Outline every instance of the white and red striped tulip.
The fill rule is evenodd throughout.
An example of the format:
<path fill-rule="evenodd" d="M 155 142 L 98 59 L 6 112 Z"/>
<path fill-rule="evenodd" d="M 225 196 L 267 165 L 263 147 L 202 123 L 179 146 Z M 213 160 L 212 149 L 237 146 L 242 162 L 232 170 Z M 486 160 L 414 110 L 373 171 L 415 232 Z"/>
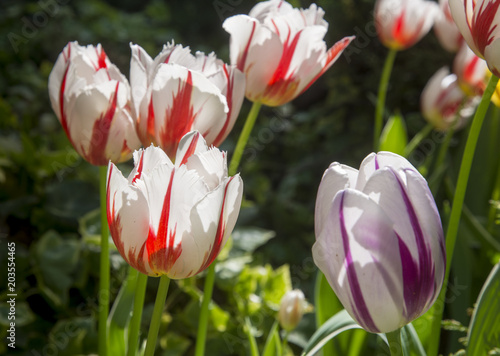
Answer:
<path fill-rule="evenodd" d="M 312 250 L 315 263 L 323 273 L 345 308 L 357 323 L 369 332 L 378 333 L 390 332 L 400 328 L 426 312 L 435 301 L 442 286 L 446 263 L 443 231 L 436 204 L 425 180 L 417 170 L 403 157 L 389 152 L 381 152 L 368 155 L 362 163 L 359 170 L 333 162 L 325 172 L 318 190 L 315 214 L 315 225 L 316 241 Z"/>
<path fill-rule="evenodd" d="M 448 0 L 439 0 L 440 10 L 439 14 L 436 18 L 434 26 L 434 31 L 439 42 L 444 49 L 450 52 L 457 52 L 460 48 L 463 42 L 463 38 L 461 34 L 452 17 L 450 9 Z"/>
<path fill-rule="evenodd" d="M 429 32 L 433 25 L 436 17 L 439 13 L 439 7 L 434 1 L 422 0 L 377 0 L 375 7 L 375 23 L 378 36 L 380 40 L 386 47 L 396 50 L 405 50 L 416 44 L 423 37 Z"/>
<path fill-rule="evenodd" d="M 451 128 L 458 129 L 463 127 L 474 113 L 478 102 L 478 97 L 471 97 L 467 96 L 460 86 L 455 74 L 450 74 L 448 67 L 443 67 L 434 74 L 429 80 L 422 92 L 421 99 L 421 108 L 422 114 L 427 121 L 432 124 L 435 129 L 445 131 Z"/>
<path fill-rule="evenodd" d="M 133 267 L 142 273 L 152 276 L 166 275 L 174 279 L 186 278 L 202 272 L 213 262 L 225 244 L 235 225 L 240 209 L 243 187 L 243 183 L 239 175 L 228 177 L 226 154 L 215 147 L 209 148 L 199 132 L 190 132 L 183 137 L 178 146 L 174 164 L 161 148 L 152 146 L 134 152 L 134 167 L 127 180 L 113 163 L 109 163 L 107 181 L 107 219 L 113 240 L 123 258 Z"/>
<path fill-rule="evenodd" d="M 452 15 L 460 31 L 470 48 L 480 57 L 486 60 L 488 66 L 491 72 L 497 76 L 500 76 L 500 13 L 499 9 L 500 5 L 500 0 L 449 0 L 450 7 Z"/>
<path fill-rule="evenodd" d="M 98 165 L 107 165 L 110 160 L 117 163 L 130 159 L 134 150 L 140 147 L 140 142 L 136 134 L 130 111 L 130 88 L 127 80 L 115 65 L 111 63 L 100 44 L 96 46 L 81 46 L 76 42 L 69 42 L 58 58 L 49 76 L 48 88 L 52 107 L 70 141 L 78 153 L 91 164 Z"/>
<path fill-rule="evenodd" d="M 486 88 L 488 77 L 487 75 L 489 71 L 486 62 L 475 54 L 465 42 L 456 55 L 453 64 L 453 71 L 457 76 L 458 82 L 462 89 L 469 95 L 477 95 L 481 96 Z"/>
<path fill-rule="evenodd" d="M 152 143 L 163 148 L 169 156 L 174 156 L 180 140 L 187 132 L 194 130 L 201 132 L 209 145 L 219 146 L 231 131 L 238 116 L 244 97 L 245 79 L 243 74 L 233 66 L 227 65 L 212 53 L 207 56 L 201 51 L 192 56 L 190 48 L 172 44 L 166 45 L 154 60 L 138 45 L 131 45 L 132 52 L 130 78 L 132 91 L 133 112 L 139 136 L 145 148 Z"/>
<path fill-rule="evenodd" d="M 230 42 L 230 61 L 246 74 L 246 97 L 251 101 L 257 101 L 269 106 L 277 106 L 282 105 L 292 100 L 302 93 L 324 73 L 331 67 L 354 37 L 345 37 L 328 49 L 323 39 L 328 29 L 328 24 L 323 18 L 325 12 L 314 3 L 307 9 L 293 8 L 288 2 L 280 0 L 262 1 L 255 5 L 248 15 L 236 15 L 225 20 L 222 27 L 231 35 Z"/>

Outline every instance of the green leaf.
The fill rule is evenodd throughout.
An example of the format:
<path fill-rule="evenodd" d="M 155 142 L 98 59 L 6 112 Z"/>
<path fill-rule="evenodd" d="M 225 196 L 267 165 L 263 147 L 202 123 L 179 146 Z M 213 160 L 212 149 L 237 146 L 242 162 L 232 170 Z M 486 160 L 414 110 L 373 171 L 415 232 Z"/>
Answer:
<path fill-rule="evenodd" d="M 280 339 L 278 329 L 279 331 L 279 325 L 278 321 L 275 321 L 268 334 L 267 340 L 262 353 L 262 356 L 281 356 L 282 352 L 281 347 L 281 341 Z"/>
<path fill-rule="evenodd" d="M 266 304 L 275 310 L 278 310 L 281 300 L 286 293 L 292 289 L 292 285 L 289 265 L 283 265 L 271 273 L 270 273 L 269 277 L 266 282 L 262 296 Z"/>
<path fill-rule="evenodd" d="M 404 326 L 401 331 L 401 335 L 403 351 L 403 355 L 422 356 L 427 356 L 424 348 L 413 325 L 411 323 Z"/>
<path fill-rule="evenodd" d="M 137 282 L 138 272 L 133 268 L 129 266 L 129 273 L 127 278 L 122 285 L 111 310 L 108 318 L 109 332 L 108 338 L 109 340 L 109 349 L 113 354 L 120 355 L 126 355 L 126 346 L 128 343 L 127 335 L 125 331 L 129 323 L 133 308 Z"/>
<path fill-rule="evenodd" d="M 67 319 L 59 321 L 49 333 L 49 341 L 57 347 L 58 355 L 67 356 L 95 353 L 96 340 L 95 323 L 91 318 L 85 318 L 79 317 L 77 318 Z"/>
<path fill-rule="evenodd" d="M 75 239 L 63 239 L 59 234 L 54 231 L 47 231 L 34 246 L 35 273 L 40 288 L 45 297 L 57 307 L 60 307 L 67 304 L 68 300 L 68 292 L 74 281 L 74 274 L 79 261 L 80 255 L 81 245 L 79 241 Z"/>
<path fill-rule="evenodd" d="M 308 343 L 303 351 L 303 355 L 308 356 L 312 356 L 317 352 L 330 340 L 345 331 L 353 329 L 357 329 L 361 328 L 349 315 L 346 310 L 342 310 L 333 316 L 318 329 L 317 330 L 310 339 Z"/>
<path fill-rule="evenodd" d="M 407 133 L 405 124 L 403 119 L 401 115 L 397 114 L 390 117 L 383 130 L 381 135 L 379 147 L 380 151 L 389 151 L 403 156 L 405 148 L 407 144 Z"/>
<path fill-rule="evenodd" d="M 17 327 L 21 327 L 29 324 L 35 320 L 35 316 L 26 302 L 17 302 L 13 308 L 15 316 L 15 323 Z M 10 304 L 6 303 L 0 303 L 0 325 L 9 326 L 12 318 L 12 314 L 10 314 L 10 320 L 9 317 L 9 313 L 11 312 L 11 308 Z"/>
<path fill-rule="evenodd" d="M 467 352 L 468 355 L 486 355 L 489 351 L 498 346 L 498 341 L 500 337 L 500 306 L 500 300 L 498 297 L 500 294 L 500 263 L 494 266 L 481 291 L 478 298 L 477 305 L 474 311 L 469 328 Z"/>
<path fill-rule="evenodd" d="M 232 235 L 234 241 L 233 245 L 233 249 L 238 250 L 245 252 L 252 252 L 269 241 L 269 240 L 275 236 L 275 232 L 273 231 L 263 229 L 254 227 L 249 228 L 241 228 L 234 231 Z"/>

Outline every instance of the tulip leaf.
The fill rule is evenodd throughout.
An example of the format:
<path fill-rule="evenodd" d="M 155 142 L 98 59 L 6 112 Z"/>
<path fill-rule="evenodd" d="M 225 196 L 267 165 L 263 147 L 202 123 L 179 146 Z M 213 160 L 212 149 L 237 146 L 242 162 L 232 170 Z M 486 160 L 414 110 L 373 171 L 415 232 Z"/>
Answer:
<path fill-rule="evenodd" d="M 275 232 L 255 227 L 247 228 L 241 228 L 234 230 L 232 236 L 234 240 L 233 247 L 234 250 L 246 252 L 252 252 L 258 248 L 266 243 L 275 236 Z"/>
<path fill-rule="evenodd" d="M 380 139 L 380 143 L 379 150 L 392 152 L 403 156 L 407 143 L 407 133 L 405 124 L 403 119 L 401 115 L 397 114 L 390 117 L 383 130 Z"/>
<path fill-rule="evenodd" d="M 500 294 L 500 263 L 495 265 L 487 279 L 479 295 L 476 307 L 473 314 L 469 328 L 467 352 L 468 355 L 486 355 L 491 350 L 498 345 L 498 341 L 500 337 L 500 300 L 498 297 Z"/>
<path fill-rule="evenodd" d="M 281 341 L 279 335 L 278 328 L 279 330 L 279 325 L 278 321 L 276 321 L 271 328 L 268 334 L 267 340 L 262 353 L 262 356 L 279 356 L 282 354 L 281 345 Z"/>
<path fill-rule="evenodd" d="M 120 355 L 125 355 L 127 342 L 126 329 L 129 323 L 134 302 L 134 297 L 136 293 L 136 289 L 138 273 L 135 269 L 129 266 L 129 275 L 122 285 L 111 309 L 108 320 L 109 329 L 109 333 L 108 337 L 109 341 L 109 347 L 113 354 Z"/>
<path fill-rule="evenodd" d="M 303 351 L 303 356 L 311 356 L 317 353 L 327 342 L 343 332 L 348 330 L 361 328 L 350 316 L 345 309 L 337 313 L 322 325 L 312 336 Z"/>
<path fill-rule="evenodd" d="M 403 351 L 403 354 L 406 355 L 427 356 L 424 348 L 413 325 L 410 323 L 403 327 L 401 331 L 401 335 Z"/>

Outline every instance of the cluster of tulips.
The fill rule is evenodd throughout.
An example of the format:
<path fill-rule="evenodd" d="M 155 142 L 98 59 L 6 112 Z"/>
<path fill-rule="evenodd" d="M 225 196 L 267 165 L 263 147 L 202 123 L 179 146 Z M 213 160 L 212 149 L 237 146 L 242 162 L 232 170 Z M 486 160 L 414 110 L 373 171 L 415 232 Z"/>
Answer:
<path fill-rule="evenodd" d="M 230 35 L 230 64 L 225 63 L 213 54 L 191 53 L 189 48 L 172 42 L 166 45 L 154 59 L 138 44 L 132 44 L 129 81 L 110 60 L 101 46 L 83 46 L 71 41 L 58 57 L 49 79 L 49 91 L 53 109 L 75 150 L 90 163 L 107 169 L 105 214 L 111 236 L 121 256 L 143 275 L 176 279 L 192 277 L 211 267 L 235 227 L 243 195 L 243 179 L 237 172 L 243 149 L 261 105 L 278 106 L 289 102 L 309 88 L 339 57 L 354 37 L 345 37 L 328 49 L 323 39 L 328 29 L 323 10 L 314 4 L 307 9 L 294 8 L 285 1 L 271 0 L 256 4 L 248 15 L 236 15 L 225 20 L 223 27 Z M 314 260 L 351 317 L 365 330 L 375 333 L 392 333 L 426 312 L 436 300 L 447 277 L 447 250 L 438 209 L 425 179 L 409 161 L 394 152 L 369 153 L 358 170 L 335 162 L 324 173 L 317 195 L 315 215 L 316 242 L 312 248 Z M 395 53 L 413 46 L 433 27 L 446 50 L 458 51 L 451 75 L 446 68 L 438 71 L 424 90 L 422 96 L 422 114 L 436 129 L 445 130 L 465 125 L 487 88 L 488 79 L 500 75 L 499 0 L 455 0 L 435 2 L 428 0 L 377 0 L 375 7 L 376 28 L 381 41 L 390 51 L 393 62 Z M 228 154 L 217 148 L 232 130 L 245 97 L 254 103 L 228 169 Z M 135 166 L 126 179 L 116 165 L 132 158 Z M 377 111 L 383 113 L 386 88 L 382 82 Z M 375 139 L 380 138 L 381 115 L 375 124 Z M 100 326 L 100 342 L 105 343 L 105 326 Z M 282 320 L 295 319 L 284 311 L 279 313 Z M 100 354 L 106 354 L 106 347 L 100 345 Z M 108 242 L 103 233 L 103 246 Z M 101 263 L 108 258 L 104 252 Z"/>

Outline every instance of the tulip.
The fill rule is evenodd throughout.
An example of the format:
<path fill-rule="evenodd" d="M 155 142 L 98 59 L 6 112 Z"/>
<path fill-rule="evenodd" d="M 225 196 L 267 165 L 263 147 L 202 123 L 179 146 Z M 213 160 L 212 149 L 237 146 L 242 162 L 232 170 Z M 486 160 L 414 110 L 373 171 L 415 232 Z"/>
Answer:
<path fill-rule="evenodd" d="M 450 9 L 448 0 L 439 0 L 440 10 L 436 18 L 434 26 L 434 31 L 439 42 L 444 49 L 450 52 L 457 52 L 460 48 L 463 42 L 463 38 L 454 21 L 452 17 Z"/>
<path fill-rule="evenodd" d="M 154 60 L 138 45 L 131 45 L 132 56 L 130 76 L 132 92 L 132 107 L 138 134 L 144 146 L 148 146 L 152 143 L 163 148 L 169 156 L 174 157 L 180 139 L 188 132 L 194 130 L 201 132 L 208 144 L 218 146 L 223 142 L 233 127 L 240 110 L 244 97 L 245 78 L 243 74 L 233 66 L 228 66 L 212 53 L 207 56 L 201 52 L 192 55 L 189 48 L 171 44 L 166 45 Z"/>
<path fill-rule="evenodd" d="M 482 96 L 488 81 L 492 74 L 491 74 L 485 61 L 479 57 L 470 49 L 468 45 L 464 43 L 455 57 L 453 64 L 453 71 L 457 76 L 458 82 L 462 90 L 469 96 Z M 491 99 L 494 104 L 498 107 L 500 106 L 500 85 L 499 83 Z"/>
<path fill-rule="evenodd" d="M 230 46 L 230 60 L 246 75 L 246 96 L 250 101 L 257 102 L 270 106 L 277 106 L 282 105 L 292 100 L 302 93 L 324 73 L 327 69 L 331 67 L 354 37 L 345 37 L 328 50 L 323 40 L 328 28 L 328 24 L 323 18 L 325 12 L 314 3 L 307 9 L 293 8 L 288 2 L 279 0 L 262 1 L 254 6 L 248 15 L 236 15 L 225 20 L 222 27 L 231 35 Z"/>
<path fill-rule="evenodd" d="M 165 275 L 172 279 L 186 278 L 202 272 L 212 263 L 226 242 L 235 225 L 241 204 L 243 184 L 239 175 L 227 177 L 227 169 L 226 154 L 215 148 L 208 148 L 204 139 L 198 132 L 190 132 L 181 139 L 175 157 L 175 165 L 160 148 L 152 146 L 134 152 L 134 167 L 127 180 L 113 163 L 108 165 L 107 186 L 107 216 L 109 228 L 114 242 L 123 258 L 133 267 L 142 273 L 151 276 Z"/>
<path fill-rule="evenodd" d="M 376 28 L 380 41 L 387 47 L 394 50 L 402 50 L 407 49 L 417 43 L 421 38 L 427 34 L 433 25 L 435 19 L 439 12 L 439 7 L 434 1 L 418 0 L 377 0 L 375 7 L 375 20 Z"/>
<path fill-rule="evenodd" d="M 107 165 L 109 161 L 120 162 L 130 159 L 133 151 L 141 146 L 136 134 L 130 111 L 130 88 L 127 80 L 115 65 L 111 63 L 100 44 L 95 47 L 91 45 L 84 47 L 75 42 L 69 42 L 58 58 L 49 76 L 49 94 L 52 107 L 64 130 L 73 146 L 82 157 L 92 164 L 97 165 Z"/>
<path fill-rule="evenodd" d="M 450 7 L 453 18 L 466 42 L 476 55 L 486 60 L 488 66 L 491 72 L 497 76 L 500 76 L 500 57 L 498 54 L 500 50 L 500 40 L 498 29 L 500 26 L 500 16 L 498 16 L 500 3 L 500 0 L 449 0 Z"/>
<path fill-rule="evenodd" d="M 306 304 L 305 297 L 302 291 L 298 289 L 296 289 L 287 292 L 282 298 L 280 304 L 280 308 L 278 314 L 278 320 L 282 328 L 287 331 L 290 331 L 296 328 L 300 321 L 301 321 L 306 308 Z"/>
<path fill-rule="evenodd" d="M 428 82 L 423 91 L 421 97 L 421 108 L 424 118 L 438 130 L 445 131 L 451 128 L 458 129 L 464 126 L 473 114 L 478 103 L 478 97 L 467 97 L 459 85 L 455 74 L 450 74 L 448 67 L 443 67 L 434 74 Z"/>
<path fill-rule="evenodd" d="M 315 263 L 323 273 L 347 311 L 365 330 L 375 333 L 395 331 L 426 312 L 436 299 L 443 282 L 446 262 L 443 232 L 436 204 L 425 180 L 415 168 L 403 157 L 387 152 L 367 155 L 359 170 L 333 162 L 324 174 L 318 191 L 315 214 L 315 225 L 316 241 L 312 250 Z"/>

